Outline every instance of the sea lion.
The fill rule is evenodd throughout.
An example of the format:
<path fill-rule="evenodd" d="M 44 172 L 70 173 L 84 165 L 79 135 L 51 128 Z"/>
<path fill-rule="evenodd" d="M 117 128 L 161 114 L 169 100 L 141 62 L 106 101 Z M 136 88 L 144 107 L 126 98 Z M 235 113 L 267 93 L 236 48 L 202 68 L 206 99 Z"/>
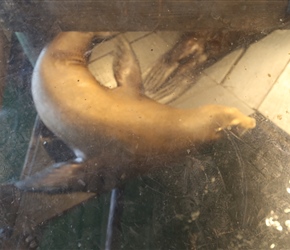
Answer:
<path fill-rule="evenodd" d="M 94 40 L 100 38 L 100 33 L 88 32 L 65 32 L 59 34 L 42 52 L 37 61 L 32 78 L 32 89 L 33 99 L 38 113 L 44 124 L 73 150 L 76 156 L 76 161 L 65 163 L 59 163 L 41 173 L 16 183 L 17 187 L 26 190 L 42 191 L 73 190 L 82 190 L 98 192 L 113 188 L 117 182 L 148 170 L 152 166 L 174 156 L 183 154 L 194 145 L 201 144 L 220 138 L 220 131 L 231 126 L 238 126 L 245 130 L 255 128 L 255 119 L 246 116 L 235 108 L 217 105 L 209 105 L 189 110 L 179 109 L 158 103 L 144 95 L 140 69 L 138 61 L 130 45 L 123 36 L 118 35 L 117 50 L 113 66 L 115 77 L 118 87 L 114 89 L 109 89 L 101 85 L 93 76 L 87 68 L 88 52 L 91 48 Z"/>

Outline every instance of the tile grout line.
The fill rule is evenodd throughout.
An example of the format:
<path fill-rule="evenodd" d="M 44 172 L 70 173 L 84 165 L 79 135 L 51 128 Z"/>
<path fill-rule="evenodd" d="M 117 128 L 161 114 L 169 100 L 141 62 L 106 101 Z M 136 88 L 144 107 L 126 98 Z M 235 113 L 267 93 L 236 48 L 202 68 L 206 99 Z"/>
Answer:
<path fill-rule="evenodd" d="M 224 86 L 218 84 L 218 86 L 222 87 L 223 89 L 227 91 L 238 100 L 254 112 L 255 110 L 256 109 L 248 105 L 248 103 L 247 103 L 242 100 L 237 96 L 234 94 L 236 93 L 234 93 L 229 89 Z"/>
<path fill-rule="evenodd" d="M 290 59 L 289 59 L 279 74 L 276 78 L 274 82 L 267 92 L 264 96 L 264 97 L 259 104 L 258 104 L 256 109 L 259 110 L 260 107 L 268 96 L 273 89 L 279 79 L 283 73 L 286 69 L 289 63 L 290 63 Z"/>
<path fill-rule="evenodd" d="M 180 39 L 181 38 L 181 34 L 177 31 L 168 31 L 170 32 L 179 33 L 179 38 L 172 43 L 172 42 L 173 41 L 169 42 L 165 39 L 164 38 L 164 37 L 159 35 L 159 34 L 157 33 L 161 31 L 153 31 L 155 32 L 151 32 L 157 35 L 166 43 L 168 47 L 168 51 L 174 47 Z"/>
<path fill-rule="evenodd" d="M 113 50 L 114 52 L 114 48 L 112 48 L 112 50 L 106 53 L 99 57 L 97 57 L 88 63 L 90 64 L 95 62 L 100 59 L 101 59 L 106 56 L 111 54 L 112 55 Z M 130 44 L 132 44 L 152 34 L 154 32 L 149 32 L 151 33 L 148 33 L 131 41 L 130 40 Z M 114 39 L 110 40 L 107 41 L 109 42 L 109 41 L 113 41 Z M 97 48 L 96 45 L 94 48 L 98 49 Z M 121 34 L 123 35 L 126 33 Z M 106 41 L 104 41 L 104 42 L 108 42 Z"/>
<path fill-rule="evenodd" d="M 255 112 L 255 109 L 251 107 L 237 96 L 228 89 L 226 87 L 222 86 L 215 81 L 211 79 L 215 85 L 214 84 L 213 88 L 218 87 L 220 87 L 229 94 L 242 104 L 251 110 L 253 111 L 249 114 L 251 114 Z M 200 94 L 201 93 L 207 92 L 208 90 L 207 88 L 206 90 L 202 90 L 197 92 L 196 95 Z M 201 72 L 201 77 L 210 77 L 207 75 L 203 72 Z M 192 98 L 192 96 L 190 97 L 185 98 L 187 99 L 182 100 L 182 102 L 183 102 Z M 197 81 L 198 83 L 198 80 Z"/>
<path fill-rule="evenodd" d="M 246 51 L 248 49 L 244 49 L 244 50 L 239 56 L 233 63 L 230 67 L 228 71 L 225 75 L 220 82 L 220 83 L 209 74 L 208 75 L 205 71 L 207 68 L 202 71 L 202 73 L 208 77 L 216 83 L 217 85 L 222 86 L 225 81 L 227 77 L 233 70 L 235 66 L 240 60 Z M 221 60 L 228 55 L 230 54 L 228 54 L 224 56 L 224 57 L 217 61 L 217 63 Z M 232 53 L 242 48 L 238 48 L 238 49 L 231 52 Z M 212 67 L 214 65 L 213 63 Z"/>
<path fill-rule="evenodd" d="M 135 40 L 130 41 L 130 44 L 132 44 L 144 38 L 145 38 L 150 35 L 154 33 L 155 32 L 150 32 L 148 33 L 147 33 L 144 35 L 135 39 Z"/>
<path fill-rule="evenodd" d="M 99 57 L 94 59 L 95 60 L 89 61 L 88 65 L 89 65 L 96 62 L 96 61 L 100 60 L 105 57 L 109 55 L 112 55 L 113 51 L 113 50 Z"/>
<path fill-rule="evenodd" d="M 247 51 L 249 47 L 248 48 L 244 48 L 244 50 L 234 62 L 231 66 L 228 72 L 227 72 L 223 78 L 220 83 L 219 83 L 209 75 L 207 74 L 203 71 L 202 74 L 208 77 L 215 82 L 216 86 L 220 86 L 221 87 L 225 90 L 227 91 L 238 100 L 254 112 L 255 108 L 254 108 L 250 106 L 245 102 L 242 100 L 237 96 L 229 89 L 227 88 L 223 85 L 226 79 L 229 75 L 234 69 L 236 64 L 238 63 L 245 54 Z"/>
<path fill-rule="evenodd" d="M 225 86 L 223 86 L 227 78 L 233 71 L 235 67 L 245 54 L 247 51 L 249 47 L 247 48 L 245 48 L 243 52 L 241 54 L 235 61 L 232 65 L 227 73 L 221 81 L 222 82 L 218 83 L 220 85 L 224 87 Z"/>

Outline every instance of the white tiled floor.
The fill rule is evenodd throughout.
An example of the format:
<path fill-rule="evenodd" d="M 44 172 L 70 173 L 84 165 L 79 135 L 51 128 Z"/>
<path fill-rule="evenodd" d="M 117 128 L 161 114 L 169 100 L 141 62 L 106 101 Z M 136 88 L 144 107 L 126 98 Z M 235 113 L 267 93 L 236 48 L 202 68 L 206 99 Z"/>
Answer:
<path fill-rule="evenodd" d="M 202 105 L 213 104 L 218 104 L 236 107 L 240 109 L 244 114 L 249 115 L 253 113 L 253 110 L 242 101 L 237 98 L 233 94 L 223 87 L 217 84 L 217 83 L 207 76 L 203 75 L 195 85 L 195 86 L 188 91 L 181 97 L 169 104 L 181 108 L 188 108 L 197 107 Z"/>
<path fill-rule="evenodd" d="M 132 47 L 136 55 L 139 60 L 140 66 L 142 73 L 145 73 L 148 68 L 156 61 L 160 58 L 159 57 L 169 49 L 167 42 L 163 40 L 160 36 L 154 33 L 153 33 L 148 36 L 144 38 L 132 43 Z"/>
<path fill-rule="evenodd" d="M 253 108 L 258 108 L 261 103 L 285 67 L 289 60 L 290 56 L 289 54 L 290 50 L 290 31 L 279 31 L 274 32 L 255 44 L 252 44 L 239 61 L 223 84 L 227 88 L 230 90 Z"/>
<path fill-rule="evenodd" d="M 204 72 L 207 75 L 215 81 L 215 82 L 220 84 L 224 80 L 226 76 L 230 71 L 233 67 L 233 66 L 239 59 L 244 52 L 246 50 L 242 49 L 239 49 L 227 55 L 221 60 L 217 62 L 209 68 L 205 69 Z"/>
<path fill-rule="evenodd" d="M 258 110 L 274 122 L 280 127 L 290 134 L 290 64 L 288 63 L 285 69 L 276 82 L 266 97 L 263 101 Z"/>
<path fill-rule="evenodd" d="M 253 44 L 247 49 L 241 49 L 233 52 L 222 59 L 202 73 L 196 84 L 177 100 L 170 104 L 178 107 L 187 108 L 208 104 L 222 104 L 236 107 L 246 114 L 252 114 L 255 108 L 270 119 L 285 131 L 290 134 L 290 65 L 289 61 L 290 57 L 290 31 L 286 30 L 276 30 L 263 39 Z M 136 32 L 136 33 L 126 33 L 127 38 L 132 42 L 132 46 L 140 62 L 141 69 L 143 73 L 165 52 L 175 43 L 179 36 L 179 32 L 166 32 L 148 33 Z M 109 41 L 99 46 L 99 51 L 94 50 L 92 56 L 90 68 L 99 81 L 110 86 L 114 86 L 114 79 L 112 75 L 112 60 L 113 41 Z"/>
<path fill-rule="evenodd" d="M 90 70 L 98 81 L 102 84 L 108 87 L 115 87 L 117 86 L 113 74 L 113 67 L 112 69 L 113 61 L 113 54 L 111 53 L 104 56 L 98 60 L 96 60 L 92 63 L 89 64 L 89 68 Z"/>

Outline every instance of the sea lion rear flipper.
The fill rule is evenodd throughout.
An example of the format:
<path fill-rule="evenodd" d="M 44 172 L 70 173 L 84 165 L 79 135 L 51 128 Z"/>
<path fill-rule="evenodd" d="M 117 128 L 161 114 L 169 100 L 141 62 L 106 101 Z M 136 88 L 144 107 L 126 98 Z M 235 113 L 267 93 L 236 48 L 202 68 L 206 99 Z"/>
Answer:
<path fill-rule="evenodd" d="M 123 86 L 134 90 L 139 92 L 137 93 L 143 92 L 143 88 L 141 72 L 140 68 L 139 63 L 133 50 L 129 42 L 124 37 L 120 35 L 117 39 L 113 65 L 113 69 L 115 78 L 118 84 L 121 88 Z"/>
<path fill-rule="evenodd" d="M 15 186 L 21 190 L 26 191 L 38 192 L 55 193 L 67 192 L 80 191 L 85 191 L 87 186 L 85 180 L 86 167 L 86 163 L 82 162 L 74 161 L 69 161 L 71 162 L 57 163 L 50 167 L 42 171 L 15 183 Z"/>

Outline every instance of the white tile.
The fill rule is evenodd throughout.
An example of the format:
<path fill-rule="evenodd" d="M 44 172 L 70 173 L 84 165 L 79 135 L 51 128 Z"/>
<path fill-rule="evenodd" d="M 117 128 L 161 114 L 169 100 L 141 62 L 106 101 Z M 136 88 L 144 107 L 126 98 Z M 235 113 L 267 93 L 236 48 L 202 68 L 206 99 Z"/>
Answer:
<path fill-rule="evenodd" d="M 242 100 L 252 107 L 257 108 L 264 98 L 285 66 L 289 59 L 290 45 L 290 30 L 276 30 L 268 36 L 260 41 L 250 46 L 250 47 L 230 73 L 223 84 L 227 88 Z"/>
<path fill-rule="evenodd" d="M 204 73 L 214 80 L 218 83 L 221 83 L 232 68 L 235 63 L 240 57 L 244 51 L 246 49 L 241 48 L 241 49 L 236 50 L 227 55 L 223 58 L 217 62 L 215 64 L 204 70 Z"/>
<path fill-rule="evenodd" d="M 113 55 L 109 54 L 110 55 L 107 55 L 98 60 L 94 61 L 89 64 L 89 69 L 91 72 L 100 83 L 105 86 L 112 88 L 116 86 L 116 82 L 113 73 L 113 69 L 112 64 L 113 66 Z"/>
<path fill-rule="evenodd" d="M 91 62 L 96 60 L 102 57 L 107 54 L 112 52 L 115 48 L 115 38 L 114 38 L 107 41 L 104 41 L 96 45 L 93 49 L 91 54 L 90 59 Z M 129 42 L 131 42 L 149 34 L 149 32 L 125 32 L 127 33 L 123 33 L 123 34 Z"/>
<path fill-rule="evenodd" d="M 168 49 L 166 42 L 157 35 L 153 33 L 133 43 L 132 42 L 132 47 L 139 61 L 141 70 L 143 73 L 151 66 L 152 66 L 155 61 L 158 60 L 161 55 L 165 53 Z"/>
<path fill-rule="evenodd" d="M 140 39 L 136 41 L 131 43 L 133 49 L 139 61 L 140 65 L 141 71 L 144 72 L 163 54 L 169 49 L 165 41 L 157 35 L 153 33 L 149 35 L 145 35 L 149 32 L 130 32 L 125 34 L 131 39 L 135 37 L 142 35 L 138 33 L 144 33 L 145 36 Z M 110 53 L 113 53 L 115 46 L 115 39 L 113 39 L 96 45 L 92 52 L 90 59 L 90 64 L 95 61 Z"/>
<path fill-rule="evenodd" d="M 267 96 L 258 109 L 259 111 L 271 120 L 277 125 L 281 128 L 288 133 L 290 133 L 290 63 L 289 63 Z"/>
<path fill-rule="evenodd" d="M 88 61 L 92 62 L 110 53 L 114 50 L 115 46 L 115 39 L 110 39 L 112 40 L 104 41 L 98 44 L 94 47 L 90 56 L 90 60 Z"/>
<path fill-rule="evenodd" d="M 133 37 L 140 37 L 141 33 L 145 36 L 135 42 L 131 43 L 133 49 L 140 63 L 140 67 L 143 72 L 151 66 L 167 49 L 165 41 L 155 34 L 145 35 L 149 32 L 130 32 L 126 33 L 127 39 L 133 39 Z M 98 80 L 104 85 L 112 87 L 116 86 L 112 68 L 113 62 L 113 53 L 115 40 L 113 39 L 96 46 L 93 51 L 90 59 L 89 68 Z"/>
<path fill-rule="evenodd" d="M 113 52 L 115 48 L 115 44 L 116 40 L 115 38 L 109 40 L 101 42 L 102 43 L 96 44 L 96 45 L 93 49 L 90 58 L 90 62 L 94 61 L 108 54 Z M 151 33 L 148 32 L 125 32 L 127 33 L 122 33 L 126 38 L 129 42 L 131 42 L 147 35 Z"/>
<path fill-rule="evenodd" d="M 146 36 L 150 34 L 150 32 L 127 32 L 125 33 L 124 34 L 124 35 L 129 42 L 132 42 L 136 40 Z"/>
<path fill-rule="evenodd" d="M 193 108 L 204 105 L 211 104 L 216 104 L 229 106 L 238 108 L 242 112 L 247 115 L 251 115 L 254 111 L 250 108 L 242 101 L 240 100 L 223 87 L 217 84 L 211 79 L 207 76 L 203 75 L 200 78 L 194 86 L 178 99 L 170 103 L 170 105 L 181 108 Z"/>
<path fill-rule="evenodd" d="M 162 38 L 167 44 L 167 46 L 171 48 L 172 46 L 176 44 L 182 34 L 182 32 L 176 31 L 157 31 L 156 34 Z"/>

